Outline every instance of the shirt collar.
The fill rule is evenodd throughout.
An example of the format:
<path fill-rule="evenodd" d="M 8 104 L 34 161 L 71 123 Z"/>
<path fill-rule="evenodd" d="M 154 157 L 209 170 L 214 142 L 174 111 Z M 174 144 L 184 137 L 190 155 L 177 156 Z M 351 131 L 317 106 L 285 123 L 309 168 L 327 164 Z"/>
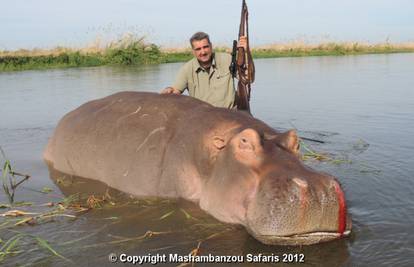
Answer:
<path fill-rule="evenodd" d="M 197 72 L 197 73 L 203 70 L 204 71 L 206 70 L 200 65 L 199 61 L 195 58 L 195 63 L 196 69 L 195 67 L 195 72 Z M 214 70 L 216 67 L 215 53 L 213 51 L 212 58 L 212 62 L 211 66 Z"/>

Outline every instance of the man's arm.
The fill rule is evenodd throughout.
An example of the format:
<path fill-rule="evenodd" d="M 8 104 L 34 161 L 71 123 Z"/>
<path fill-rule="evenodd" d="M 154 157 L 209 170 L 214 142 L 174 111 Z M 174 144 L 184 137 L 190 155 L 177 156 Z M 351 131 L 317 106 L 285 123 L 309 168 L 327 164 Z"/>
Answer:
<path fill-rule="evenodd" d="M 176 77 L 174 84 L 171 86 L 169 86 L 164 89 L 159 93 L 163 94 L 176 94 L 178 95 L 183 93 L 188 86 L 188 80 L 187 76 L 188 70 L 187 63 L 180 68 L 180 69 Z"/>
<path fill-rule="evenodd" d="M 239 74 L 237 70 L 237 48 L 243 48 L 246 52 L 247 48 L 247 37 L 245 36 L 240 36 L 240 37 L 237 43 L 235 39 L 233 42 L 237 44 L 233 44 L 232 58 L 229 70 L 235 79 L 239 80 Z"/>

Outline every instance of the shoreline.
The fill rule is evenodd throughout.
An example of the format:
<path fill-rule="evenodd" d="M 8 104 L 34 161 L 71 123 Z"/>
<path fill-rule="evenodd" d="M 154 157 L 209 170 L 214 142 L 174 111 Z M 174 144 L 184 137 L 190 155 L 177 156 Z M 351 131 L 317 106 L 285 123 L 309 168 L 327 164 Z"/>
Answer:
<path fill-rule="evenodd" d="M 9 51 L 0 51 L 0 72 L 4 72 L 28 70 L 50 69 L 80 67 L 86 67 L 110 65 L 118 65 L 131 66 L 155 64 L 182 62 L 186 61 L 192 58 L 191 50 L 189 48 L 163 49 L 159 45 L 145 43 L 142 39 L 125 42 L 120 42 L 112 43 L 104 48 L 96 47 L 89 47 L 77 49 L 60 47 L 52 49 L 40 49 Z M 393 44 L 389 43 L 371 44 L 363 44 L 356 42 L 328 42 L 330 43 L 312 44 L 297 43 L 275 44 L 250 48 L 254 58 L 304 57 L 313 56 L 334 56 L 376 54 L 405 53 L 414 53 L 414 43 L 409 43 Z M 214 49 L 216 51 L 232 52 L 229 47 L 219 47 Z"/>

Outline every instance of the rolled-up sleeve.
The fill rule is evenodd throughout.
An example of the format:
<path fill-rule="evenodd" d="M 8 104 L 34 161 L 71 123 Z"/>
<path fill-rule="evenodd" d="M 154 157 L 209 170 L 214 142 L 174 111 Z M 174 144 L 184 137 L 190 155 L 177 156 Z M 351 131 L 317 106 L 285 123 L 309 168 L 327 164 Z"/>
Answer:
<path fill-rule="evenodd" d="M 187 63 L 180 68 L 180 69 L 177 75 L 174 83 L 172 87 L 182 92 L 186 89 L 188 88 L 188 78 Z"/>

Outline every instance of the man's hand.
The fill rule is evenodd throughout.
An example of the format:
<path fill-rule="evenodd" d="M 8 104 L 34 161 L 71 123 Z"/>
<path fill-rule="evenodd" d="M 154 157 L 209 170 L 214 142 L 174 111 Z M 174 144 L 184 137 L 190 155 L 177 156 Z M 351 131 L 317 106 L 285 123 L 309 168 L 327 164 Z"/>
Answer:
<path fill-rule="evenodd" d="M 237 47 L 241 47 L 245 49 L 246 51 L 247 49 L 247 36 L 240 36 L 239 41 Z"/>
<path fill-rule="evenodd" d="M 180 95 L 181 93 L 180 91 L 172 87 L 167 87 L 160 92 L 162 94 L 175 94 Z"/>

